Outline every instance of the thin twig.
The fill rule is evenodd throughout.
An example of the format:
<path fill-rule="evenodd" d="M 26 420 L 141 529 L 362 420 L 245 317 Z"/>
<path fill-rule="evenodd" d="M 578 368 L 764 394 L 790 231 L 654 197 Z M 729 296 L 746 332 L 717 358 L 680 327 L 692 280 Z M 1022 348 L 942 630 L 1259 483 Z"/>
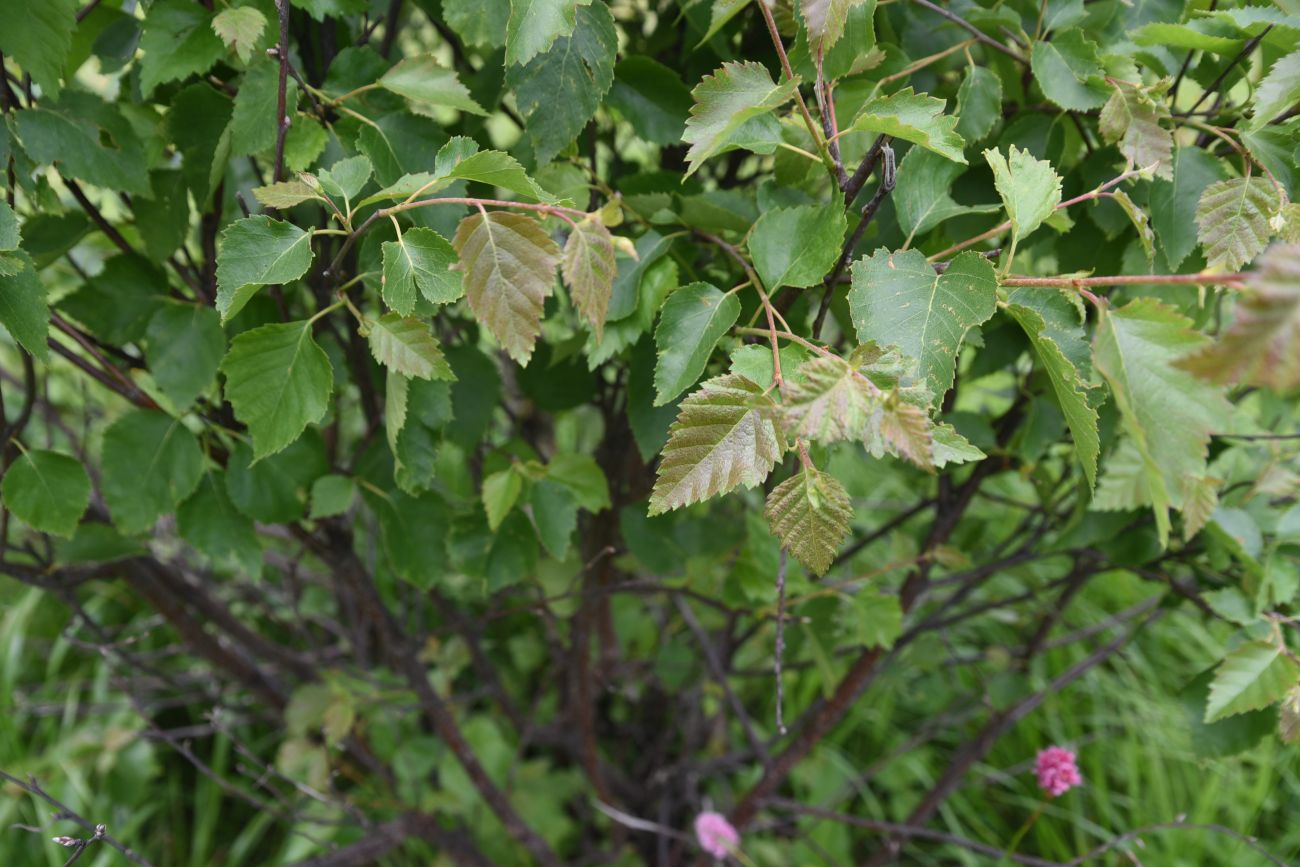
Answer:
<path fill-rule="evenodd" d="M 954 13 L 927 0 L 912 0 L 919 5 L 936 13 L 970 33 L 978 41 L 1027 66 L 1030 62 L 1023 55 L 985 34 L 969 22 Z"/>
<path fill-rule="evenodd" d="M 1216 93 L 1233 68 L 1253 51 L 1268 34 L 1272 30 L 1274 25 L 1270 24 L 1257 35 L 1247 42 L 1239 52 L 1228 62 L 1220 73 L 1203 92 L 1191 108 L 1184 112 L 1176 113 L 1181 116 L 1193 114 L 1211 95 Z"/>
<path fill-rule="evenodd" d="M 695 616 L 685 598 L 679 595 L 673 597 L 681 617 L 700 645 L 709 670 L 722 689 L 737 720 L 741 725 L 751 748 L 757 756 L 762 757 L 766 755 L 765 747 L 741 701 L 731 687 L 727 674 L 708 634 Z"/>
<path fill-rule="evenodd" d="M 142 867 L 154 867 L 150 862 L 108 834 L 102 824 L 92 823 L 52 796 L 41 787 L 34 776 L 30 776 L 27 783 L 5 772 L 0 769 L 0 779 L 10 783 L 25 792 L 44 801 L 58 810 L 55 818 L 71 821 L 112 847 L 129 860 Z"/>
<path fill-rule="evenodd" d="M 1144 169 L 1136 168 L 1124 172 L 1090 191 L 1059 203 L 1054 210 L 1060 210 L 1079 203 L 1100 198 L 1108 191 L 1126 180 L 1140 175 Z M 928 257 L 929 261 L 934 262 L 1009 230 L 1012 226 L 1011 221 L 1007 220 L 980 234 L 951 246 Z"/>
<path fill-rule="evenodd" d="M 824 290 L 813 326 L 812 332 L 813 338 L 819 338 L 831 303 L 835 286 L 847 267 L 857 246 L 883 202 L 896 187 L 896 169 L 894 153 L 887 141 L 882 144 L 883 166 L 880 183 L 872 197 L 861 210 L 859 221 L 853 232 L 845 242 L 840 256 L 832 272 L 824 279 Z"/>
<path fill-rule="evenodd" d="M 881 133 L 870 147 L 852 176 L 841 187 L 845 200 L 845 207 L 850 206 L 874 170 L 882 155 L 884 146 L 890 142 L 892 137 Z"/>
<path fill-rule="evenodd" d="M 776 690 L 776 724 L 778 732 L 783 736 L 788 733 L 783 716 L 784 692 L 782 668 L 785 645 L 785 621 L 786 581 L 788 562 L 788 551 L 782 547 L 776 583 L 778 597 L 776 623 L 776 635 L 773 665 Z"/>
<path fill-rule="evenodd" d="M 826 142 L 821 131 L 813 119 L 806 103 L 798 87 L 798 79 L 793 71 L 772 13 L 767 3 L 760 0 L 758 4 L 787 80 L 793 84 L 796 103 L 806 126 L 832 176 L 836 177 L 835 166 L 828 152 Z"/>
<path fill-rule="evenodd" d="M 1025 276 L 1004 278 L 1000 284 L 1009 287 L 1048 287 L 1071 288 L 1098 286 L 1140 285 L 1147 284 L 1176 285 L 1241 285 L 1250 275 L 1246 273 L 1213 273 L 1202 272 L 1191 274 L 1112 275 L 1084 277 L 1029 277 Z"/>
<path fill-rule="evenodd" d="M 289 74 L 289 0 L 275 0 L 279 22 L 279 40 L 275 52 L 279 62 L 276 123 L 277 127 L 273 179 L 276 183 L 284 179 L 285 142 L 291 123 L 287 103 L 287 86 Z"/>

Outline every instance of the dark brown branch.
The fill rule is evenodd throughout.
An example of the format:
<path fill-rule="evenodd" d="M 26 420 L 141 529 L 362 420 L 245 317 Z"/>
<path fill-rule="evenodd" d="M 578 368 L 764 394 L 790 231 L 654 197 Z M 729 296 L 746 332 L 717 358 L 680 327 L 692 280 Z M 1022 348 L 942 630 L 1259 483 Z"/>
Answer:
<path fill-rule="evenodd" d="M 65 185 L 82 208 L 104 235 L 121 251 L 132 255 L 135 251 L 121 234 L 103 215 L 99 208 L 92 203 L 77 182 L 70 178 L 64 178 Z"/>
<path fill-rule="evenodd" d="M 53 338 L 48 338 L 47 343 L 50 349 L 73 364 L 97 382 L 122 397 L 135 406 L 147 409 L 159 409 L 156 403 L 132 384 L 129 388 L 125 387 L 117 379 L 102 371 Z"/>
<path fill-rule="evenodd" d="M 95 8 L 99 6 L 101 0 L 89 0 L 89 2 L 79 10 L 76 15 L 76 22 L 80 23 L 93 12 Z"/>
<path fill-rule="evenodd" d="M 386 59 L 390 57 L 398 31 L 398 25 L 403 4 L 402 0 L 391 0 L 384 21 L 385 30 L 380 46 L 379 53 Z"/>
<path fill-rule="evenodd" d="M 833 295 L 836 284 L 850 262 L 853 253 L 884 200 L 894 190 L 896 183 L 896 169 L 894 153 L 888 142 L 884 141 L 881 145 L 881 151 L 883 155 L 883 166 L 880 183 L 872 197 L 861 210 L 859 221 L 853 232 L 845 242 L 840 256 L 832 272 L 824 280 L 824 289 L 819 308 L 812 329 L 814 339 L 819 338 Z"/>
<path fill-rule="evenodd" d="M 379 618 L 384 632 L 385 650 L 389 661 L 415 692 L 423 715 L 432 729 L 450 750 L 485 802 L 513 838 L 529 852 L 535 862 L 546 867 L 559 867 L 560 862 L 547 844 L 519 815 L 502 789 L 493 781 L 464 737 L 451 711 L 430 682 L 428 671 L 399 623 L 381 599 L 371 577 L 352 549 L 350 536 L 340 528 L 330 525 L 328 545 L 314 541 L 314 550 L 327 558 L 336 571 L 345 572 L 348 584 L 362 596 L 359 602 Z"/>
<path fill-rule="evenodd" d="M 284 179 L 284 162 L 286 137 L 291 124 L 287 103 L 287 85 L 289 74 L 289 0 L 276 0 L 279 28 L 279 40 L 275 52 L 279 62 L 276 123 L 277 127 L 273 173 L 273 181 L 278 182 Z"/>
<path fill-rule="evenodd" d="M 0 433 L 0 450 L 6 449 L 11 439 L 22 434 L 31 419 L 35 405 L 37 390 L 35 367 L 30 353 L 22 349 L 21 354 L 23 369 L 23 381 L 24 399 L 20 410 L 13 422 L 5 423 L 4 429 Z M 0 422 L 6 421 L 0 417 Z M 0 401 L 0 408 L 4 403 Z"/>
<path fill-rule="evenodd" d="M 895 516 L 872 532 L 853 542 L 836 556 L 832 568 L 846 562 L 858 553 L 879 539 L 884 537 L 922 511 L 933 506 L 935 502 L 932 498 L 925 498 L 913 506 Z"/>
<path fill-rule="evenodd" d="M 845 199 L 844 203 L 846 207 L 851 206 L 854 200 L 874 170 L 882 155 L 884 146 L 891 142 L 891 136 L 882 134 L 878 136 L 863 158 L 855 172 L 841 187 Z"/>

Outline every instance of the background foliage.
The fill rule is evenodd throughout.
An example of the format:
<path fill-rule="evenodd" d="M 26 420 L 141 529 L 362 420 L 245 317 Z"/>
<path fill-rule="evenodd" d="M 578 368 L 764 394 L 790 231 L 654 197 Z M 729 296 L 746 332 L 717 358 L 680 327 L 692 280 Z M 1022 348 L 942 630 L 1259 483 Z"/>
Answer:
<path fill-rule="evenodd" d="M 1300 384 L 1300 216 L 1293 201 L 1300 141 L 1300 6 L 1169 0 L 934 3 L 922 0 L 91 0 L 0 0 L 0 155 L 7 193 L 0 210 L 0 390 L 4 429 L 0 574 L 0 859 L 6 864 L 302 865 L 685 864 L 703 858 L 689 828 L 700 810 L 723 811 L 742 833 L 742 864 L 1285 864 L 1296 858 L 1300 692 L 1292 613 L 1300 582 L 1294 389 Z M 1034 752 L 1056 742 L 1079 751 L 1085 786 L 1043 802 L 1030 773 Z"/>

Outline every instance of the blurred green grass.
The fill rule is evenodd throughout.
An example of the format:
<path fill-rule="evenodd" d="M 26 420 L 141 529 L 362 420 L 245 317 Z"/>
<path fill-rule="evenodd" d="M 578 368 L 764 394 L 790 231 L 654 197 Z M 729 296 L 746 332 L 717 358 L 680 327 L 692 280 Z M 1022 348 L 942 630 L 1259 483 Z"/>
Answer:
<path fill-rule="evenodd" d="M 1199 757 L 1193 747 L 1178 689 L 1214 659 L 1228 633 L 1226 626 L 1209 624 L 1188 606 L 1169 612 L 1108 664 L 1095 669 L 1017 724 L 971 772 L 929 826 L 1001 848 L 1040 802 L 1030 766 L 1038 749 L 1056 743 L 1077 749 L 1086 784 L 1049 805 L 1018 848 L 1023 853 L 1064 863 L 1133 828 L 1178 821 L 1218 824 L 1258 839 L 1260 845 L 1290 864 L 1300 855 L 1300 829 L 1290 819 L 1300 796 L 1300 775 L 1293 752 L 1270 737 L 1238 756 Z M 165 744 L 152 738 L 114 681 L 110 661 L 69 640 L 70 614 L 58 599 L 9 581 L 0 581 L 0 766 L 16 775 L 34 774 L 49 792 L 162 867 L 276 867 L 309 855 L 311 843 L 286 822 L 231 795 Z M 992 702 L 1014 701 L 1085 656 L 1102 636 L 1052 649 L 1025 675 L 1012 674 L 1001 648 L 1016 647 L 1036 609 L 1029 607 L 1019 615 L 980 617 L 945 632 L 942 641 L 913 643 L 861 699 L 845 724 L 794 776 L 796 795 L 807 804 L 869 818 L 901 821 L 949 761 L 955 745 L 983 722 L 983 708 L 965 706 L 963 695 L 986 695 Z M 794 840 L 775 830 L 750 832 L 744 848 L 757 865 L 852 864 L 873 852 L 880 836 L 803 816 Z M 1257 867 L 1271 862 L 1241 841 L 1212 831 L 1182 828 L 1143 834 L 1131 853 L 1109 851 L 1090 864 Z M 0 786 L 0 863 L 8 867 L 62 865 L 68 852 L 48 841 L 52 835 L 77 833 L 72 823 L 52 821 L 50 807 L 10 786 Z M 1159 591 L 1128 573 L 1112 573 L 1093 582 L 1072 604 L 1057 634 L 1095 624 Z M 92 616 L 140 635 L 140 648 L 151 649 L 155 623 L 112 583 L 101 583 L 82 595 Z M 960 848 L 927 842 L 905 844 L 899 864 L 980 866 L 994 860 Z M 190 740 L 194 753 L 216 773 L 238 779 L 239 755 L 220 734 Z M 788 676 L 789 702 L 804 702 L 819 689 L 823 674 L 813 665 Z M 770 705 L 770 679 L 744 678 L 740 694 L 752 709 Z M 200 725 L 203 707 L 199 702 L 164 712 L 170 726 Z M 993 598 L 1025 586 L 1024 571 L 997 577 L 988 590 Z M 126 862 L 103 846 L 89 851 L 79 863 L 103 867 Z M 758 666 L 765 664 L 768 643 L 757 639 L 748 648 Z M 430 863 L 413 855 L 390 858 L 391 865 Z M 917 734 L 933 724 L 935 738 L 917 745 Z M 277 744 L 256 745 L 272 762 Z"/>

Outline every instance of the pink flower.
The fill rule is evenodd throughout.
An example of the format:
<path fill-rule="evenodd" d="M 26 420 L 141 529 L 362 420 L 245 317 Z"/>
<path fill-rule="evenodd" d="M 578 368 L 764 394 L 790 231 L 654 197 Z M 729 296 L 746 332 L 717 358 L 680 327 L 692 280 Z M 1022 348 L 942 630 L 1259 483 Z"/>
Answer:
<path fill-rule="evenodd" d="M 739 845 L 739 834 L 726 818 L 720 813 L 708 811 L 698 815 L 694 823 L 694 829 L 698 840 L 702 848 L 715 858 L 724 858 Z"/>
<path fill-rule="evenodd" d="M 1074 787 L 1082 784 L 1082 779 L 1076 763 L 1076 756 L 1074 752 L 1065 748 L 1053 746 L 1039 752 L 1036 763 L 1036 771 L 1039 786 L 1051 797 L 1057 797 Z"/>

